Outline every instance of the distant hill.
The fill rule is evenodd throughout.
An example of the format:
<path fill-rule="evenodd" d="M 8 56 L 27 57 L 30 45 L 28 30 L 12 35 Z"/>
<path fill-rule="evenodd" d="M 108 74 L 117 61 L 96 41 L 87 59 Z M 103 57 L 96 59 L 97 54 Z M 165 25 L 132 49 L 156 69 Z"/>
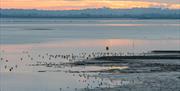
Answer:
<path fill-rule="evenodd" d="M 11 17 L 12 18 L 128 18 L 145 19 L 180 19 L 180 9 L 171 9 L 153 8 L 142 8 L 124 9 L 117 9 L 103 8 L 100 8 L 96 9 L 91 9 L 73 10 L 45 10 L 27 9 L 0 9 L 0 17 L 7 18 Z"/>

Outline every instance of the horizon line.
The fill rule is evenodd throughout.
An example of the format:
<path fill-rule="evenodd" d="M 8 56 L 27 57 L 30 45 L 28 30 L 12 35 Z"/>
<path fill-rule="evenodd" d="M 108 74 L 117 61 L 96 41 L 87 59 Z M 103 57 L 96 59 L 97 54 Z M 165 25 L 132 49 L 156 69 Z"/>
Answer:
<path fill-rule="evenodd" d="M 124 10 L 137 9 L 160 9 L 164 10 L 162 9 L 175 10 L 180 10 L 180 9 L 164 8 L 160 7 L 146 7 L 138 8 L 140 7 L 134 8 L 115 8 L 105 7 L 101 7 L 99 8 L 89 8 L 75 9 L 65 10 L 61 10 L 47 9 L 43 9 L 31 8 L 27 9 L 21 8 L 0 8 L 0 10 L 4 10 L 2 9 L 6 10 L 4 9 L 11 10 L 37 10 L 50 11 L 69 11 L 76 10 L 74 11 L 78 10 L 76 11 L 81 10 L 95 9 L 105 9 L 118 10 Z"/>

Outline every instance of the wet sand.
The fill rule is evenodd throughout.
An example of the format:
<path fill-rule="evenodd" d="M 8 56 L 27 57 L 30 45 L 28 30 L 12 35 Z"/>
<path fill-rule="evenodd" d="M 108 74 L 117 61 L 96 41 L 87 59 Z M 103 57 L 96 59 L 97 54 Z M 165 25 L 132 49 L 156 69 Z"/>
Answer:
<path fill-rule="evenodd" d="M 158 56 L 150 58 L 149 57 L 151 56 L 146 57 L 138 56 L 112 56 L 100 57 L 89 60 L 79 62 L 75 62 L 76 67 L 77 66 L 80 65 L 93 66 L 91 65 L 102 66 L 107 66 L 112 68 L 98 71 L 85 71 L 88 72 L 99 72 L 101 73 L 100 77 L 105 78 L 107 78 L 106 77 L 114 80 L 121 79 L 128 82 L 128 84 L 114 87 L 112 88 L 105 88 L 85 89 L 81 91 L 179 91 L 180 89 L 180 78 L 179 80 L 180 74 L 180 62 L 179 53 L 174 56 L 174 57 L 176 57 L 174 59 L 169 57 L 173 57 L 173 56 L 169 56 L 171 55 L 161 58 Z M 125 67 L 127 68 L 120 69 L 120 67 Z"/>

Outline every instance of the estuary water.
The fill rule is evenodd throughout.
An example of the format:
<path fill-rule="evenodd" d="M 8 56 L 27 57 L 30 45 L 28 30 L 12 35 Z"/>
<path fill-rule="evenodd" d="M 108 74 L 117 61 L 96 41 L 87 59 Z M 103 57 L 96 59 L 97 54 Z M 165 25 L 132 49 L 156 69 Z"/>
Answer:
<path fill-rule="evenodd" d="M 81 55 L 84 53 L 89 54 L 97 52 L 106 52 L 105 47 L 108 46 L 109 48 L 109 52 L 123 53 L 124 55 L 128 55 L 128 53 L 140 53 L 147 52 L 153 50 L 180 50 L 180 20 L 150 20 L 118 19 L 58 19 L 54 18 L 50 19 L 36 18 L 24 18 L 20 19 L 14 18 L 1 18 L 0 27 L 0 87 L 0 91 L 80 91 L 86 89 L 91 89 L 99 87 L 101 88 L 106 87 L 114 87 L 119 85 L 130 84 L 131 82 L 120 79 L 103 78 L 99 76 L 100 73 L 93 72 L 89 73 L 72 73 L 72 71 L 85 71 L 90 70 L 94 71 L 98 70 L 111 69 L 110 67 L 100 67 L 96 66 L 82 67 L 72 67 L 60 65 L 60 66 L 44 66 L 41 64 L 57 64 L 66 63 L 70 62 L 70 59 L 67 60 L 63 58 L 49 58 L 50 55 L 72 55 Z M 72 61 L 76 61 L 83 60 L 87 57 L 81 57 Z M 123 78 L 127 76 L 122 75 L 122 79 Z M 127 68 L 125 67 L 118 67 L 121 68 Z"/>

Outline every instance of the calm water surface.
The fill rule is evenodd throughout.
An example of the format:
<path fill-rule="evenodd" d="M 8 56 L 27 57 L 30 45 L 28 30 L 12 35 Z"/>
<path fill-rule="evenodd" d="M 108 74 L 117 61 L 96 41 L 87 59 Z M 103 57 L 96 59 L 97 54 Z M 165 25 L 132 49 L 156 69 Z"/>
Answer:
<path fill-rule="evenodd" d="M 69 61 L 62 59 L 53 59 L 49 60 L 47 54 L 70 54 L 79 55 L 80 53 L 105 52 L 105 45 L 110 47 L 110 52 L 124 53 L 131 52 L 137 53 L 146 52 L 152 50 L 180 50 L 180 20 L 130 20 L 108 19 L 12 19 L 2 18 L 0 26 L 0 48 L 1 58 L 3 58 L 0 62 L 1 73 L 0 76 L 0 87 L 2 91 L 62 91 L 72 91 L 79 90 L 85 88 L 95 88 L 102 84 L 100 87 L 112 87 L 129 83 L 128 81 L 122 81 L 122 79 L 116 79 L 104 78 L 98 77 L 99 73 L 71 73 L 68 71 L 79 71 L 111 69 L 112 68 L 106 67 L 91 66 L 89 67 L 55 67 L 33 66 L 28 66 L 31 64 L 36 64 L 37 61 L 49 63 L 50 62 L 58 63 L 69 62 Z M 9 69 L 12 67 L 14 68 L 10 73 Z M 81 59 L 77 59 L 76 61 L 83 60 Z M 46 71 L 44 72 L 38 72 L 40 71 Z M 44 56 L 44 58 L 40 57 Z"/>

